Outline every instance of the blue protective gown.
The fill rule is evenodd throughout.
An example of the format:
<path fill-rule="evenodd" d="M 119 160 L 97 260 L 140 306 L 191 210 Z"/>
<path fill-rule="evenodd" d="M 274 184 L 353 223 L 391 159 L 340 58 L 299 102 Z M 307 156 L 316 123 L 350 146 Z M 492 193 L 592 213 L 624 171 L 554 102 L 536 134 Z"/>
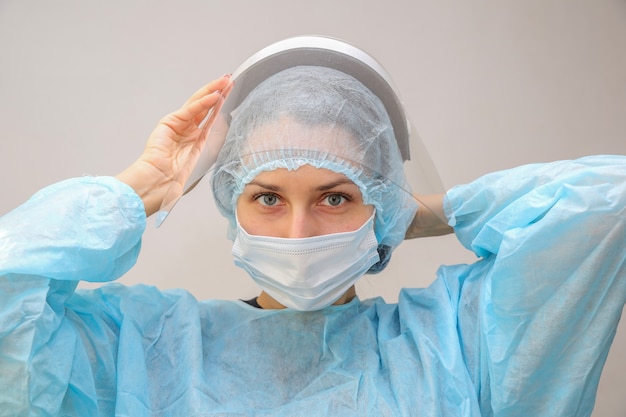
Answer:
<path fill-rule="evenodd" d="M 286 310 L 261 311 L 238 301 L 199 301 L 184 290 L 163 291 L 144 285 L 128 287 L 112 283 L 95 290 L 76 290 L 78 280 L 112 282 L 135 263 L 146 222 L 141 201 L 129 187 L 109 177 L 71 179 L 45 188 L 20 207 L 0 219 L 0 416 L 252 416 L 585 416 L 591 414 L 597 385 L 626 297 L 626 157 L 608 156 L 525 166 L 488 175 L 470 184 L 453 188 L 446 196 L 446 212 L 460 241 L 480 257 L 476 264 L 441 267 L 436 280 L 426 289 L 403 289 L 396 305 L 377 299 L 358 301 L 309 313 Z"/>

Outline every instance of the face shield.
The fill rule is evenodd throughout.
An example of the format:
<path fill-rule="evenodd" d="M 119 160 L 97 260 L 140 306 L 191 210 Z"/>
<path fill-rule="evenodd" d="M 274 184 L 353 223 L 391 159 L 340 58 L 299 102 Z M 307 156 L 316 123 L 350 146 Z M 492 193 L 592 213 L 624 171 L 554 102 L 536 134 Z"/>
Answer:
<path fill-rule="evenodd" d="M 206 149 L 185 187 L 190 189 L 212 168 L 211 186 L 218 209 L 229 221 L 229 238 L 234 239 L 236 228 L 236 205 L 244 187 L 260 173 L 281 168 L 294 170 L 306 164 L 343 174 L 359 187 L 365 204 L 374 206 L 376 211 L 375 230 L 381 261 L 371 272 L 377 272 L 385 266 L 393 249 L 402 241 L 419 205 L 413 196 L 403 165 L 409 158 L 409 125 L 400 101 L 385 71 L 376 61 L 359 49 L 338 40 L 314 36 L 288 39 L 268 47 L 249 59 L 233 74 L 234 86 L 208 135 Z M 418 192 L 428 194 L 442 191 L 438 177 L 423 146 L 419 143 L 420 159 L 415 175 L 421 181 Z M 166 201 L 164 211 L 169 211 Z"/>

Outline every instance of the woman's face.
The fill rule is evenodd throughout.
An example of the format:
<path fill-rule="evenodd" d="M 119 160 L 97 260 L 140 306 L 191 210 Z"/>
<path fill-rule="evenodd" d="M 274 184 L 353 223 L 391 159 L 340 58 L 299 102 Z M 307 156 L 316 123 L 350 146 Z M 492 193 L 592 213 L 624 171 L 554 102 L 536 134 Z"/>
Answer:
<path fill-rule="evenodd" d="M 364 224 L 373 213 L 373 206 L 364 205 L 359 187 L 342 174 L 308 165 L 304 165 L 296 170 L 278 169 L 261 173 L 252 181 L 246 185 L 237 202 L 237 215 L 240 225 L 248 234 L 287 238 L 302 238 L 356 230 Z"/>
<path fill-rule="evenodd" d="M 288 170 L 283 168 L 261 172 L 256 178 L 246 185 L 237 202 L 237 216 L 240 224 L 248 234 L 287 238 L 302 238 L 356 230 L 370 218 L 373 212 L 373 206 L 364 205 L 360 189 L 344 175 L 327 169 L 317 168 L 310 165 L 304 165 L 295 170 Z M 360 158 L 355 138 L 344 129 L 334 125 L 306 126 L 295 121 L 286 115 L 276 120 L 259 127 L 251 133 L 247 140 L 245 152 L 251 155 L 271 149 L 309 149 L 318 150 L 324 153 L 331 149 L 333 154 L 346 158 Z"/>

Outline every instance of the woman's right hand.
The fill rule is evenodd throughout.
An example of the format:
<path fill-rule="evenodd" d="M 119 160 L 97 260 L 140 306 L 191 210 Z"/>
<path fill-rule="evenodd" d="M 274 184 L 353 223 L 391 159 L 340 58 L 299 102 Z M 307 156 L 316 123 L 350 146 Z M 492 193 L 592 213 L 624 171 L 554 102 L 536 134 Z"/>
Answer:
<path fill-rule="evenodd" d="M 218 111 L 218 107 L 228 94 L 233 86 L 230 76 L 226 75 L 207 84 L 191 96 L 181 108 L 161 119 L 149 138 L 141 156 L 125 170 L 117 175 L 118 179 L 132 187 L 141 198 L 145 207 L 146 215 L 149 216 L 159 210 L 167 193 L 168 197 L 173 193 L 179 196 L 183 194 L 183 188 L 196 163 L 205 143 L 206 138 L 200 125 L 211 110 Z"/>

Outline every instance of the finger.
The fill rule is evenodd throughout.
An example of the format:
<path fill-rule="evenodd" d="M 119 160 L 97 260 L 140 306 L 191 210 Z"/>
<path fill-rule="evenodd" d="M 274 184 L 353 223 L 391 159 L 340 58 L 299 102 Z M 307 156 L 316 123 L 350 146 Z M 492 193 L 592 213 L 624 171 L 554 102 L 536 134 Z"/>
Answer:
<path fill-rule="evenodd" d="M 229 77 L 228 77 L 226 86 L 225 86 L 221 89 L 222 95 L 223 98 L 226 99 L 228 97 L 234 86 L 234 81 Z"/>
<path fill-rule="evenodd" d="M 220 96 L 218 101 L 211 109 L 211 113 L 207 117 L 205 121 L 197 141 L 196 143 L 201 151 L 208 137 L 208 132 L 212 127 L 215 121 L 218 116 L 222 106 L 225 100 Z"/>
<path fill-rule="evenodd" d="M 213 111 L 215 104 L 212 105 L 212 106 L 201 112 L 195 117 L 195 122 L 199 125 L 207 116 L 210 111 Z M 221 91 L 221 95 L 222 101 L 226 99 L 230 93 L 234 85 L 234 84 L 231 79 L 226 86 L 222 89 L 218 91 Z"/>
<path fill-rule="evenodd" d="M 210 94 L 221 89 L 227 82 L 230 76 L 228 74 L 210 82 L 202 87 L 192 94 L 184 104 L 185 105 L 189 104 L 201 98 L 202 97 Z"/>
<path fill-rule="evenodd" d="M 183 106 L 194 102 L 203 97 L 213 93 L 213 92 L 225 89 L 230 84 L 232 84 L 232 82 L 230 74 L 227 74 L 215 80 L 214 80 L 202 87 L 198 90 L 187 100 Z"/>
<path fill-rule="evenodd" d="M 178 110 L 165 117 L 161 122 L 180 135 L 184 134 L 191 129 L 196 128 L 206 116 L 213 106 L 218 103 L 222 99 L 224 92 L 229 93 L 232 88 L 232 81 L 229 76 L 225 76 L 220 79 L 214 81 L 208 84 L 193 95 L 199 97 L 194 100 L 190 100 Z M 210 91 L 212 92 L 203 95 L 202 92 L 206 93 Z M 224 91 L 220 90 L 224 87 Z"/>
<path fill-rule="evenodd" d="M 211 95 L 206 96 L 190 104 L 185 106 L 163 118 L 160 123 L 171 129 L 176 135 L 183 136 L 188 136 L 199 127 L 196 121 L 197 115 L 201 112 L 211 108 L 211 106 L 215 104 L 220 97 L 220 92 L 216 92 Z"/>
<path fill-rule="evenodd" d="M 185 110 L 189 116 L 189 120 L 193 119 L 195 122 L 198 118 L 200 122 L 204 117 L 208 111 L 209 111 L 221 100 L 222 96 L 221 91 L 217 91 L 196 100 L 180 109 Z"/>

